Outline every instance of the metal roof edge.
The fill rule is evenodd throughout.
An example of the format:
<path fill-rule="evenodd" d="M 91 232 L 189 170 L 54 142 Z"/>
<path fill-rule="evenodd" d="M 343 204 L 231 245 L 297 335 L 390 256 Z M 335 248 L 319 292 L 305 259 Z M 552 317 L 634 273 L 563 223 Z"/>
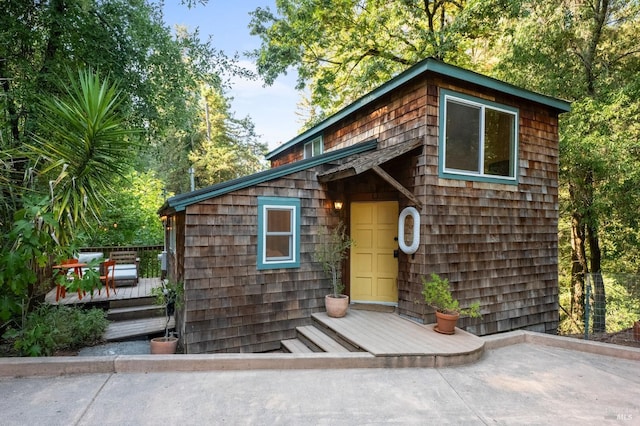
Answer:
<path fill-rule="evenodd" d="M 548 106 L 556 109 L 562 112 L 569 112 L 571 109 L 570 102 L 528 90 L 494 78 L 473 71 L 450 65 L 444 63 L 439 61 L 434 61 L 429 68 L 429 71 L 461 80 L 512 95 Z"/>
<path fill-rule="evenodd" d="M 359 109 L 373 102 L 379 98 L 421 74 L 429 71 L 486 87 L 495 90 L 546 105 L 563 112 L 571 111 L 569 102 L 520 88 L 500 80 L 452 65 L 447 64 L 434 58 L 427 58 L 406 70 L 380 86 L 309 129 L 271 151 L 264 157 L 268 160 L 297 144 L 316 136 L 330 126 L 338 122 Z"/>
<path fill-rule="evenodd" d="M 165 201 L 164 205 L 158 210 L 159 213 L 176 212 L 182 211 L 188 206 L 210 198 L 216 197 L 227 193 L 246 188 L 294 173 L 303 170 L 370 150 L 376 148 L 378 143 L 377 139 L 366 141 L 341 149 L 327 152 L 319 156 L 287 164 L 250 175 L 217 184 L 195 191 L 183 194 L 177 195 Z"/>

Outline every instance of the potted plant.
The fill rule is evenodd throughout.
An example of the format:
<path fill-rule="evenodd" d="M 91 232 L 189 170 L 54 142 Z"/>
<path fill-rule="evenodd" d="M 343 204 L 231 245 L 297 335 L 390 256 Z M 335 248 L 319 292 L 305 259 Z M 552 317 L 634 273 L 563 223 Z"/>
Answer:
<path fill-rule="evenodd" d="M 422 277 L 423 287 L 422 293 L 427 304 L 435 310 L 437 324 L 434 328 L 435 331 L 444 334 L 454 334 L 456 325 L 458 318 L 462 315 L 468 316 L 473 318 L 481 316 L 479 302 L 472 303 L 469 307 L 464 309 L 460 308 L 458 300 L 453 297 L 449 288 L 449 283 L 447 279 L 441 278 L 438 274 L 432 273 L 429 281 L 424 277 Z"/>
<path fill-rule="evenodd" d="M 342 294 L 344 286 L 341 280 L 342 263 L 346 256 L 347 250 L 352 246 L 353 242 L 346 233 L 346 226 L 341 222 L 331 230 L 324 226 L 320 233 L 320 242 L 317 246 L 314 255 L 314 260 L 322 264 L 324 272 L 331 278 L 332 289 L 332 293 L 325 296 L 325 307 L 329 316 L 338 318 L 345 316 L 348 309 L 349 299 L 347 295 Z"/>
<path fill-rule="evenodd" d="M 174 315 L 176 308 L 180 307 L 182 301 L 183 291 L 183 287 L 181 283 L 172 283 L 167 280 L 163 280 L 160 287 L 156 287 L 151 290 L 151 294 L 155 297 L 154 303 L 164 307 L 166 320 L 165 325 L 165 332 L 163 337 L 152 338 L 150 344 L 151 354 L 174 354 L 176 351 L 178 339 L 175 335 L 170 335 L 169 330 L 169 324 L 171 316 Z"/>

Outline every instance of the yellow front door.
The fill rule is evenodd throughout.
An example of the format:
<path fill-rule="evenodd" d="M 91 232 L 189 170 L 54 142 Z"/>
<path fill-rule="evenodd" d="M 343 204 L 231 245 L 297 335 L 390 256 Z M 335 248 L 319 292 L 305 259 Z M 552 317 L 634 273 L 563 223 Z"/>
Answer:
<path fill-rule="evenodd" d="M 359 302 L 397 303 L 398 297 L 397 281 L 398 269 L 398 259 L 394 257 L 394 250 L 397 250 L 398 203 L 394 201 L 386 202 L 352 202 L 351 207 L 351 237 L 355 244 L 351 248 L 350 265 L 351 301 Z"/>

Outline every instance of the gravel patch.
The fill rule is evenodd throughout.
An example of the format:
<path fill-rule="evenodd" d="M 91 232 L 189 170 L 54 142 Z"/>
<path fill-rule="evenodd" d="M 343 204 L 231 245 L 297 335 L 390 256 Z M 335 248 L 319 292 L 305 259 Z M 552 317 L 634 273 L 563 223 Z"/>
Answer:
<path fill-rule="evenodd" d="M 150 354 L 150 345 L 148 340 L 134 340 L 136 341 L 113 342 L 95 346 L 83 348 L 78 352 L 78 356 L 102 356 L 125 355 L 131 355 Z"/>

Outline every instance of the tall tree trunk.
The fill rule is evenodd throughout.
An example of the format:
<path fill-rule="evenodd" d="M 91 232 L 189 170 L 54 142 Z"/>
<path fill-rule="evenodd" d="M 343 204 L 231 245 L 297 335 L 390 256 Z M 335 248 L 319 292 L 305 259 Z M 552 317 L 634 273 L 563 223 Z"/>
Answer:
<path fill-rule="evenodd" d="M 49 16 L 50 24 L 46 46 L 44 52 L 42 66 L 38 74 L 38 82 L 37 86 L 40 91 L 49 91 L 53 88 L 48 86 L 52 84 L 51 74 L 55 74 L 56 68 L 58 68 L 56 61 L 56 56 L 61 49 L 63 44 L 62 39 L 64 29 L 62 24 L 63 18 L 68 9 L 67 4 L 67 0 L 51 0 L 49 6 L 48 12 Z"/>
<path fill-rule="evenodd" d="M 571 238 L 572 251 L 571 286 L 571 297 L 570 314 L 577 323 L 584 319 L 585 293 L 585 277 L 588 272 L 588 268 L 586 259 L 585 240 L 585 228 L 583 224 L 582 216 L 577 212 L 572 213 L 572 220 L 571 227 L 572 231 Z"/>
<path fill-rule="evenodd" d="M 17 110 L 11 91 L 11 77 L 8 70 L 6 58 L 0 58 L 0 84 L 2 87 L 3 95 L 6 99 L 7 111 L 11 137 L 11 139 L 7 145 L 12 147 L 17 146 L 20 137 L 19 128 L 19 122 Z"/>
<path fill-rule="evenodd" d="M 594 225 L 590 224 L 587 228 L 587 234 L 589 245 L 591 274 L 590 272 L 591 281 L 593 284 L 593 298 L 594 302 L 593 309 L 593 332 L 606 332 L 606 298 L 603 278 L 601 272 L 601 251 L 599 245 L 599 241 L 597 229 Z"/>

